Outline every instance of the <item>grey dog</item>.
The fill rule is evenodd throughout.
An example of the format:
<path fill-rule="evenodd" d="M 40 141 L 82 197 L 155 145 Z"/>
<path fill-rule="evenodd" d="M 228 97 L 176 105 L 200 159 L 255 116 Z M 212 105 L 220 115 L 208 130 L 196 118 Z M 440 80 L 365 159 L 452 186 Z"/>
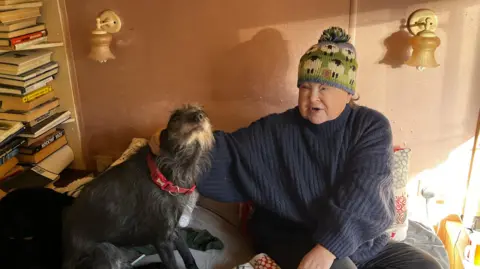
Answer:
<path fill-rule="evenodd" d="M 132 257 L 124 249 L 134 246 L 153 245 L 166 268 L 178 268 L 174 256 L 174 246 L 178 250 L 187 268 L 198 268 L 186 243 L 178 234 L 178 221 L 192 194 L 198 176 L 210 166 L 210 152 L 214 142 L 210 121 L 204 111 L 199 106 L 186 105 L 172 113 L 166 129 L 160 135 L 160 153 L 154 156 L 148 146 L 142 148 L 126 161 L 107 170 L 87 185 L 67 212 L 64 220 L 63 237 L 65 254 L 63 267 L 67 269 L 108 268 L 114 269 L 131 268 Z M 163 174 L 163 181 L 159 179 Z"/>

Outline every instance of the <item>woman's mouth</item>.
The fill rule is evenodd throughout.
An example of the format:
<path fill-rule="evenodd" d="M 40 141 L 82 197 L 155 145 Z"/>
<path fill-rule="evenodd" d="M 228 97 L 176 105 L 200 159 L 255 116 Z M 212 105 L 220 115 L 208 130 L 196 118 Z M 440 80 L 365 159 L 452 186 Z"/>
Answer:
<path fill-rule="evenodd" d="M 310 110 L 314 112 L 318 112 L 321 111 L 321 108 L 316 107 L 312 107 Z"/>

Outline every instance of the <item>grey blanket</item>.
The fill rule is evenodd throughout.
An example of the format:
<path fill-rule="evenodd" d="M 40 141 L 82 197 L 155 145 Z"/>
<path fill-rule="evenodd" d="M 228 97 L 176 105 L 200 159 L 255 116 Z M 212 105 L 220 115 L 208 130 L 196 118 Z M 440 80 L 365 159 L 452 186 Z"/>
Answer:
<path fill-rule="evenodd" d="M 236 266 L 247 262 L 255 255 L 249 247 L 249 245 L 239 233 L 235 227 L 214 213 L 201 207 L 197 207 L 194 212 L 193 220 L 190 226 L 197 229 L 206 229 L 214 236 L 219 238 L 223 242 L 226 247 L 222 250 L 209 250 L 205 251 L 191 250 L 200 269 L 230 269 Z M 409 227 L 406 240 L 404 242 L 419 248 L 425 251 L 434 257 L 442 266 L 445 269 L 449 269 L 449 260 L 445 249 L 442 242 L 430 228 L 416 221 L 409 220 Z M 158 255 L 151 255 L 144 259 L 139 264 L 159 261 Z M 177 252 L 175 253 L 180 269 L 184 268 L 183 262 Z"/>
<path fill-rule="evenodd" d="M 446 251 L 442 242 L 432 229 L 420 223 L 415 221 L 409 220 L 409 226 L 407 234 L 407 237 L 404 242 L 411 245 L 421 249 L 433 256 L 442 266 L 445 269 L 449 269 L 449 260 L 448 255 Z"/>

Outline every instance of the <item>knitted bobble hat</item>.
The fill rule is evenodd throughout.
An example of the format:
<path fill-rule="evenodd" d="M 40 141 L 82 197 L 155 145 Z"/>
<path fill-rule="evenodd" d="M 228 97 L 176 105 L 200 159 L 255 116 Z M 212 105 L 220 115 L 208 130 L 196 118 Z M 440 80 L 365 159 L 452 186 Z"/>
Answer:
<path fill-rule="evenodd" d="M 350 94 L 354 95 L 356 86 L 356 73 L 358 66 L 356 58 L 356 51 L 353 45 L 349 43 L 350 37 L 342 28 L 336 27 L 330 27 L 324 31 L 317 44 L 313 45 L 300 59 L 297 87 L 306 82 L 311 82 L 320 83 L 335 87 L 344 90 Z"/>

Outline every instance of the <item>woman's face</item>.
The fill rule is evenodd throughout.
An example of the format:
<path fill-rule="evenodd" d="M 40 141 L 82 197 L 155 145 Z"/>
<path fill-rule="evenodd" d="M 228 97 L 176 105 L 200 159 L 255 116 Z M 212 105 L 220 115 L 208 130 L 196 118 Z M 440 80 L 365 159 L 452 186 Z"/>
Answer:
<path fill-rule="evenodd" d="M 308 82 L 301 85 L 299 89 L 299 95 L 298 104 L 301 116 L 314 124 L 321 124 L 328 121 L 336 119 L 343 111 L 347 103 L 351 100 L 352 96 L 344 90 L 318 83 L 312 83 Z"/>

